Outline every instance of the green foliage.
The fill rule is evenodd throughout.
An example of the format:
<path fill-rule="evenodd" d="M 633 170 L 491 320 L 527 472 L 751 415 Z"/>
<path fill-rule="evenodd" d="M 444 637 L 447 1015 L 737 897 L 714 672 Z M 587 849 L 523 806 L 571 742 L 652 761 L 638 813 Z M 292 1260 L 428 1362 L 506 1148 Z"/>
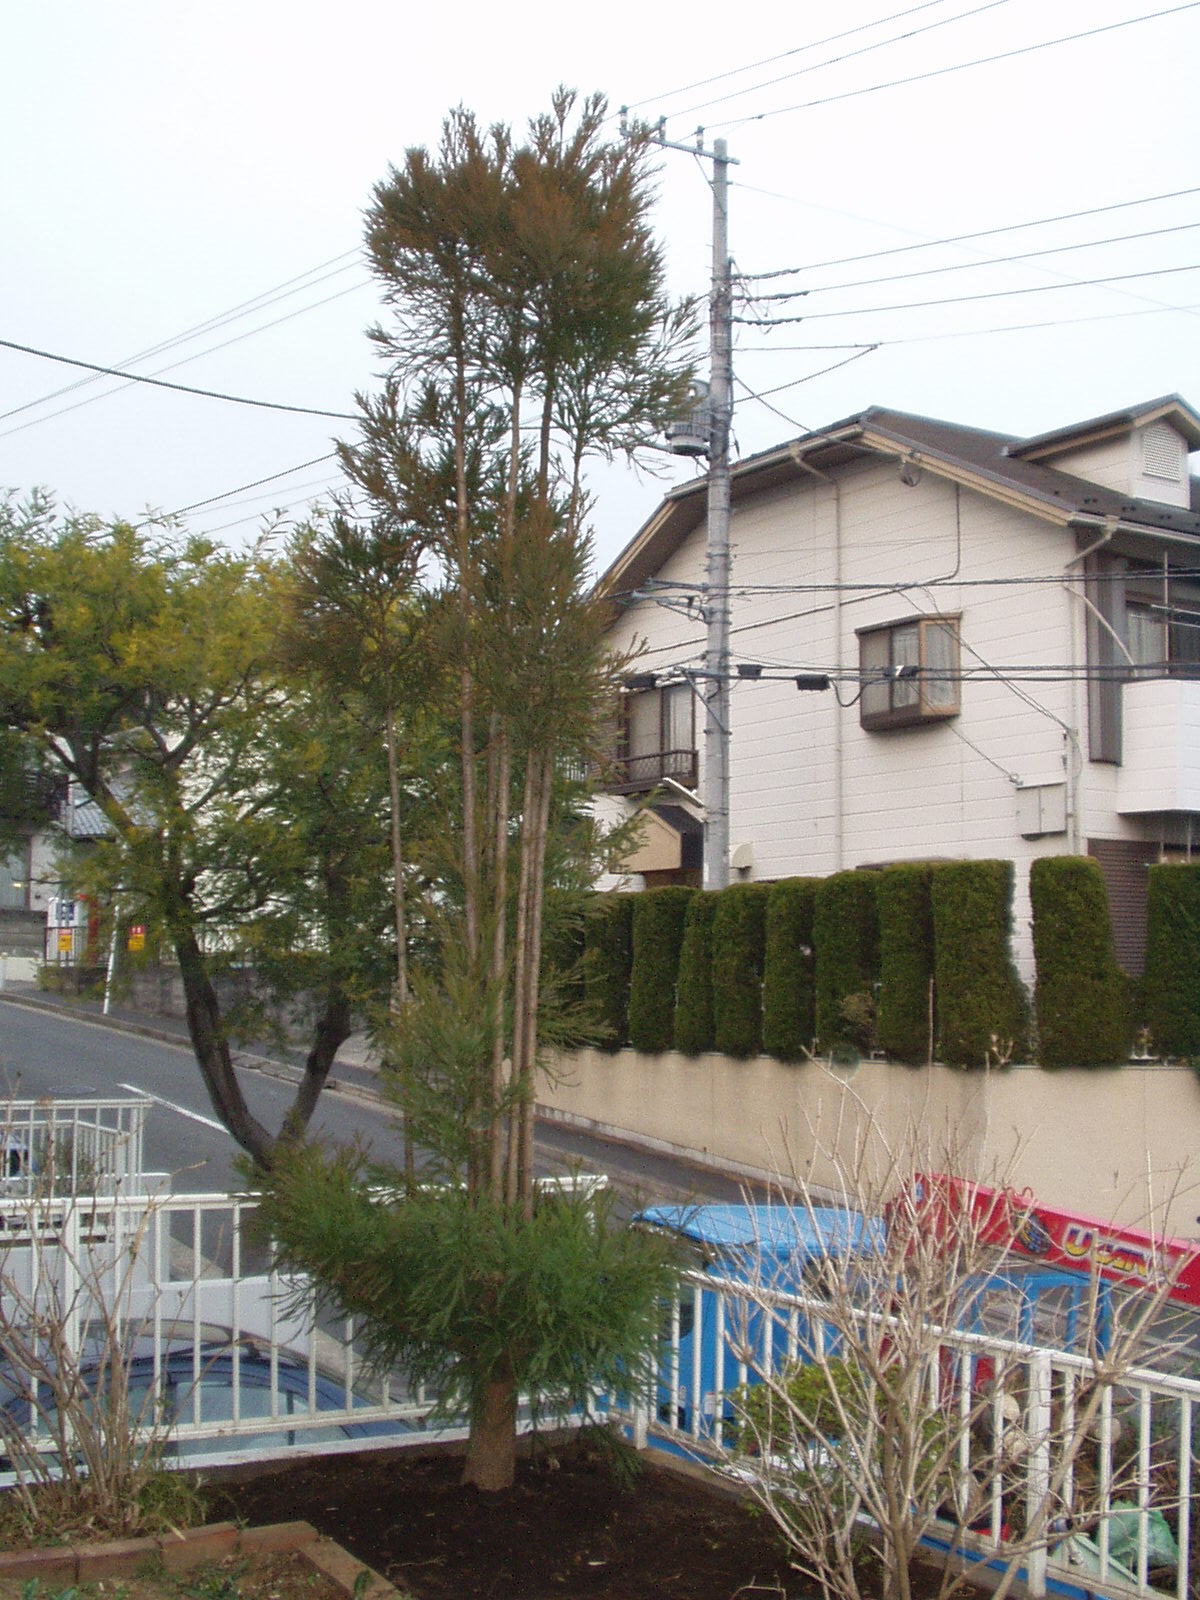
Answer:
<path fill-rule="evenodd" d="M 938 1056 L 945 1064 L 983 1067 L 989 1058 L 1020 1059 L 1027 1049 L 1028 1001 L 1012 960 L 1010 946 L 1014 869 L 1011 861 L 983 860 L 938 865 L 933 868 L 932 899 L 935 939 L 935 977 L 938 1002 Z"/>
<path fill-rule="evenodd" d="M 815 1040 L 815 980 L 814 919 L 817 879 L 795 878 L 771 883 L 767 898 L 763 987 L 763 1016 L 762 1045 L 765 1052 L 786 1061 L 799 1060 Z"/>
<path fill-rule="evenodd" d="M 694 894 L 686 910 L 679 963 L 674 1022 L 674 1048 L 689 1057 L 714 1049 L 712 929 L 716 900 L 716 895 L 700 892 Z"/>
<path fill-rule="evenodd" d="M 648 1053 L 663 1053 L 673 1047 L 676 986 L 686 910 L 696 891 L 685 887 L 665 887 L 646 891 L 634 897 L 632 918 L 632 959 L 628 1022 L 630 1042 L 634 1049 Z"/>
<path fill-rule="evenodd" d="M 1038 1058 L 1043 1066 L 1088 1066 L 1122 1062 L 1128 1057 L 1131 1029 L 1126 979 L 1115 959 L 1107 893 L 1098 862 L 1088 857 L 1056 856 L 1034 860 L 1030 877 L 1036 971 L 1035 1004 L 1038 1034 Z"/>
<path fill-rule="evenodd" d="M 346 1152 L 330 1157 L 314 1147 L 296 1148 L 278 1161 L 263 1192 L 258 1227 L 274 1241 L 277 1266 L 313 1274 L 324 1305 L 340 1314 L 364 1318 L 368 1352 L 383 1368 L 399 1361 L 413 1384 L 425 1383 L 438 1393 L 440 1414 L 480 1413 L 489 1384 L 509 1381 L 530 1396 L 535 1409 L 589 1407 L 595 1388 L 626 1388 L 646 1379 L 658 1351 L 661 1301 L 674 1293 L 676 1244 L 667 1236 L 618 1224 L 609 1191 L 591 1197 L 563 1190 L 541 1200 L 531 1217 L 455 1187 L 422 1189 L 406 1198 L 384 1197 L 362 1185 L 362 1159 Z"/>
<path fill-rule="evenodd" d="M 816 956 L 816 1032 L 822 1051 L 831 1051 L 848 1042 L 861 1049 L 863 1000 L 851 1001 L 851 1016 L 845 1007 L 850 996 L 872 997 L 879 970 L 879 928 L 876 896 L 877 874 L 859 871 L 845 871 L 822 880 L 816 890 L 814 916 L 814 940 Z"/>
<path fill-rule="evenodd" d="M 1143 986 L 1144 1014 L 1156 1049 L 1164 1055 L 1186 1057 L 1200 1056 L 1200 863 L 1152 865 L 1149 874 L 1146 965 Z"/>
<path fill-rule="evenodd" d="M 930 989 L 934 968 L 934 940 L 931 895 L 931 866 L 915 862 L 891 867 L 878 874 L 877 888 L 880 940 L 880 987 L 877 1014 L 879 1047 L 891 1058 L 912 1064 L 923 1064 L 930 1056 Z"/>
<path fill-rule="evenodd" d="M 548 889 L 543 914 L 541 983 L 543 992 L 555 998 L 562 1006 L 583 1007 L 587 1001 L 584 971 L 586 914 L 591 895 L 580 892 Z"/>
<path fill-rule="evenodd" d="M 736 1391 L 733 1409 L 740 1420 L 738 1447 L 769 1456 L 785 1449 L 792 1417 L 802 1417 L 807 1430 L 827 1442 L 844 1435 L 847 1425 L 862 1427 L 862 1382 L 856 1382 L 847 1360 L 834 1358 L 824 1363 L 798 1362 L 775 1373 L 769 1382 L 745 1386 Z"/>
<path fill-rule="evenodd" d="M 759 1053 L 762 1047 L 762 995 L 768 884 L 732 884 L 717 894 L 712 926 L 712 988 L 715 1049 L 736 1058 L 746 1058 Z"/>
<path fill-rule="evenodd" d="M 634 896 L 629 894 L 603 894 L 595 896 L 588 908 L 585 937 L 586 950 L 585 969 L 586 998 L 594 1016 L 601 1046 L 615 1052 L 628 1041 L 629 992 L 632 963 L 632 932 Z"/>

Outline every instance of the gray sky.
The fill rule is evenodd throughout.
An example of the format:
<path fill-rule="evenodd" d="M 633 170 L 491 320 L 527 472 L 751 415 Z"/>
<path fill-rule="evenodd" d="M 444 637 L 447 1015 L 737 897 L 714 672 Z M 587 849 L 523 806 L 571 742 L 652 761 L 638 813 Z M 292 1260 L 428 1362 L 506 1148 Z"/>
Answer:
<path fill-rule="evenodd" d="M 114 366 L 204 324 L 206 332 L 136 362 L 132 370 L 231 394 L 343 413 L 373 380 L 373 354 L 361 331 L 376 316 L 376 294 L 357 252 L 369 189 L 409 144 L 432 143 L 451 104 L 521 125 L 561 81 L 668 120 L 668 137 L 686 142 L 699 122 L 736 157 L 729 238 L 742 274 L 807 269 L 748 289 L 811 292 L 754 314 L 806 320 L 770 330 L 738 326 L 735 438 L 743 455 L 874 403 L 1027 434 L 1175 390 L 1200 404 L 1200 113 L 1194 85 L 1200 53 L 1200 0 L 843 0 L 843 4 L 659 5 L 401 5 L 380 0 L 238 0 L 187 8 L 164 0 L 10 0 L 0 13 L 5 85 L 0 100 L 0 340 Z M 0 486 L 51 488 L 63 504 L 108 515 L 176 510 L 226 495 L 188 515 L 191 526 L 241 541 L 273 506 L 299 509 L 334 481 L 330 436 L 354 425 L 98 380 L 46 399 L 89 374 L 0 347 Z M 704 292 L 712 259 L 707 170 L 687 154 L 662 154 L 658 214 L 676 292 Z M 605 565 L 653 508 L 664 485 L 618 468 L 595 473 L 597 557 Z M 924 249 L 903 248 L 1088 210 L 1096 214 Z M 696 469 L 668 460 L 668 483 Z"/>

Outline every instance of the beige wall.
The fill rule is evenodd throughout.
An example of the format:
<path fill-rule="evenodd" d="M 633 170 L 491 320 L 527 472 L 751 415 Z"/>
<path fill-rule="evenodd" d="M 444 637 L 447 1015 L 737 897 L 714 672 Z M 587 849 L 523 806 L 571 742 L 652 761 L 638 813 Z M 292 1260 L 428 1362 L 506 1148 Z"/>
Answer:
<path fill-rule="evenodd" d="M 539 1099 L 539 1109 L 679 1152 L 694 1152 L 714 1165 L 756 1176 L 801 1172 L 815 1183 L 830 1183 L 834 1174 L 813 1150 L 839 1139 L 844 1152 L 872 1125 L 894 1149 L 902 1149 L 914 1128 L 921 1158 L 944 1162 L 952 1150 L 961 1174 L 987 1181 L 1000 1176 L 1048 1203 L 1110 1220 L 1144 1224 L 1153 1203 L 1158 1226 L 1183 1237 L 1200 1235 L 1200 1083 L 1191 1068 L 1138 1063 L 1119 1068 L 1046 1071 L 1032 1066 L 993 1072 L 916 1069 L 869 1061 L 842 1072 L 813 1063 L 790 1065 L 763 1057 L 746 1062 L 720 1056 L 642 1055 L 626 1049 L 614 1055 L 585 1050 L 561 1059 Z M 883 1159 L 877 1142 L 872 1159 Z"/>

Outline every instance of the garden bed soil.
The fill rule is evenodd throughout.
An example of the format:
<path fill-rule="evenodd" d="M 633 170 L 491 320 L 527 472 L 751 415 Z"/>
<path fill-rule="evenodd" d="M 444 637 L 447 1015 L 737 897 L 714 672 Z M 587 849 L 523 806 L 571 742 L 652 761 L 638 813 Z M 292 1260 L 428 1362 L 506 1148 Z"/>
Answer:
<path fill-rule="evenodd" d="M 147 1564 L 135 1574 L 110 1577 L 92 1584 L 72 1585 L 62 1590 L 54 1583 L 34 1582 L 34 1592 L 39 1600 L 64 1600 L 68 1594 L 79 1600 L 217 1600 L 346 1600 L 345 1591 L 310 1565 L 300 1552 L 293 1551 L 248 1557 L 239 1555 L 208 1563 L 187 1573 L 173 1574 Z M 0 1581 L 0 1600 L 31 1600 L 30 1579 L 4 1579 Z"/>
<path fill-rule="evenodd" d="M 772 1524 L 739 1497 L 659 1465 L 647 1464 L 629 1487 L 617 1480 L 608 1461 L 594 1451 L 566 1446 L 520 1461 L 514 1489 L 487 1495 L 461 1485 L 462 1458 L 450 1453 L 418 1451 L 329 1456 L 212 1486 L 222 1497 L 213 1514 L 240 1516 L 253 1523 L 305 1518 L 415 1600 L 655 1600 L 795 1600 L 814 1592 L 789 1566 Z"/>

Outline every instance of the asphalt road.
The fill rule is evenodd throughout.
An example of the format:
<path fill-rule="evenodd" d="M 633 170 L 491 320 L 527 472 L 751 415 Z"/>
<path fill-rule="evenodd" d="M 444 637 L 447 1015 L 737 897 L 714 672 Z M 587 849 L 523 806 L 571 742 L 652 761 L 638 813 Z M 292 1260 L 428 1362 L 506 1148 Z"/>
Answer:
<path fill-rule="evenodd" d="M 218 1192 L 242 1187 L 234 1141 L 216 1120 L 190 1047 L 132 1033 L 121 1027 L 38 1005 L 22 1004 L 0 994 L 0 1092 L 25 1098 L 107 1097 L 139 1093 L 155 1102 L 147 1119 L 145 1163 L 148 1170 L 171 1173 L 175 1191 Z M 670 1201 L 735 1200 L 742 1198 L 741 1181 L 683 1161 L 557 1125 L 539 1123 L 536 1142 L 538 1170 L 547 1173 L 578 1169 L 606 1174 L 632 1206 Z M 360 1141 L 377 1161 L 399 1165 L 403 1146 L 389 1108 L 362 1091 L 373 1081 L 371 1074 L 338 1069 L 338 1076 L 356 1085 L 353 1093 L 326 1089 L 311 1125 L 314 1135 L 329 1143 Z M 275 1074 L 288 1072 L 288 1065 L 263 1062 L 267 1070 L 239 1068 L 239 1077 L 251 1111 L 271 1130 L 279 1127 L 293 1097 L 292 1083 Z"/>

